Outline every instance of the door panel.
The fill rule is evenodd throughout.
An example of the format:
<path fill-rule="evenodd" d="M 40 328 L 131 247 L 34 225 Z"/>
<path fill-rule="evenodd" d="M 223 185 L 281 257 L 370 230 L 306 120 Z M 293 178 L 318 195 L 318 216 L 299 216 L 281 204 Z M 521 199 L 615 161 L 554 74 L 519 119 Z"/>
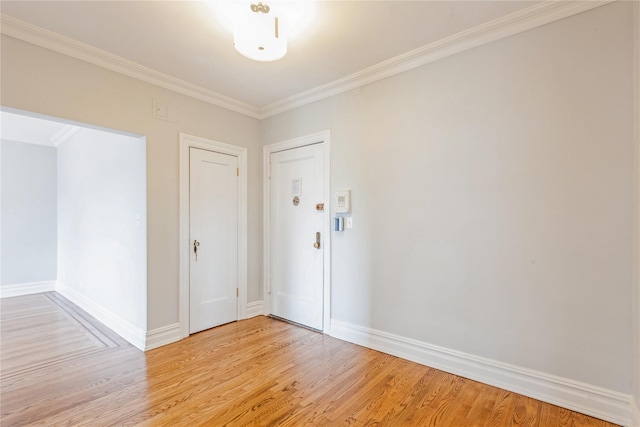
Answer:
<path fill-rule="evenodd" d="M 323 276 L 324 236 L 319 235 L 319 247 L 314 247 L 316 240 L 316 233 L 322 233 L 324 212 L 316 209 L 316 204 L 324 202 L 324 146 L 317 144 L 271 154 L 271 189 L 270 193 L 271 221 L 270 229 L 271 291 L 271 314 L 320 330 L 323 328 Z"/>
<path fill-rule="evenodd" d="M 226 323 L 237 320 L 237 288 L 238 284 L 237 267 L 238 198 L 237 175 L 237 157 L 195 148 L 190 148 L 190 334 Z"/>

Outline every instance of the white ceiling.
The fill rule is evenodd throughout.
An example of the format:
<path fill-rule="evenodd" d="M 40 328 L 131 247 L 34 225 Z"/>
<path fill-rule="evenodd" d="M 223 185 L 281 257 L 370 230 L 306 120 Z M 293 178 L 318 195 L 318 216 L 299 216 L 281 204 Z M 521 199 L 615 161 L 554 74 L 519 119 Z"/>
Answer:
<path fill-rule="evenodd" d="M 89 45 L 210 91 L 218 93 L 256 108 L 260 108 L 331 83 L 409 51 L 425 46 L 485 23 L 522 10 L 540 2 L 534 1 L 330 1 L 314 2 L 315 13 L 310 25 L 297 37 L 290 39 L 288 53 L 280 62 L 260 63 L 245 58 L 233 49 L 233 34 L 214 13 L 215 8 L 201 1 L 20 1 L 1 0 L 0 8 L 1 13 Z"/>

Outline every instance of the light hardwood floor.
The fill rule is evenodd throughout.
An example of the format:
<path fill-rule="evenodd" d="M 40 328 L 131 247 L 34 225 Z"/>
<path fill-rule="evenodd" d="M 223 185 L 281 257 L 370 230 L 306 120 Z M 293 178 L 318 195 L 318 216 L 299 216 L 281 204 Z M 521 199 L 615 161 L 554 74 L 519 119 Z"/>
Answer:
<path fill-rule="evenodd" d="M 224 426 L 249 425 L 272 426 L 333 425 L 384 426 L 614 426 L 608 423 L 513 393 L 354 345 L 308 330 L 262 316 L 226 325 L 196 334 L 178 342 L 143 354 L 55 292 L 1 300 L 0 360 L 1 364 L 1 423 L 3 427 L 35 425 L 48 426 Z"/>

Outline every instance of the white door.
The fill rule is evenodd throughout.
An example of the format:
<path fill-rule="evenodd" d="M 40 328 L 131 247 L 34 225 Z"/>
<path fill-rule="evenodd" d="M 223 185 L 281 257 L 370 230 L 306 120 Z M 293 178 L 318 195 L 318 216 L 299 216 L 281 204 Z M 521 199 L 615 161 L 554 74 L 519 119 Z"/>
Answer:
<path fill-rule="evenodd" d="M 237 262 L 238 198 L 237 157 L 190 147 L 189 215 L 190 219 L 190 309 L 189 332 L 193 333 L 229 322 L 237 320 L 237 296 L 238 274 Z"/>
<path fill-rule="evenodd" d="M 319 330 L 323 330 L 323 270 L 324 242 L 326 236 L 322 235 L 325 212 L 317 204 L 324 204 L 324 144 L 315 144 L 271 154 L 270 205 L 270 264 L 271 314 Z"/>

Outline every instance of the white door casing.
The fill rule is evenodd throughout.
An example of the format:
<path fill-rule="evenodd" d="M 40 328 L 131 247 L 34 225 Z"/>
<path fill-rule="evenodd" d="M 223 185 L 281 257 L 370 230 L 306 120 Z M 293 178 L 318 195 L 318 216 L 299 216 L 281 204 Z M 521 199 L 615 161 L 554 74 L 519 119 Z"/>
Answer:
<path fill-rule="evenodd" d="M 237 157 L 192 147 L 190 151 L 190 190 L 189 194 L 190 212 L 190 241 L 193 249 L 190 258 L 190 307 L 189 332 L 194 333 L 237 320 L 237 218 L 238 202 L 237 179 L 238 161 Z"/>
<path fill-rule="evenodd" d="M 180 193 L 179 206 L 180 210 L 179 253 L 180 264 L 179 281 L 179 299 L 178 303 L 179 315 L 179 329 L 181 338 L 188 337 L 190 328 L 189 324 L 190 312 L 190 291 L 189 287 L 190 271 L 190 258 L 193 253 L 193 242 L 190 238 L 189 227 L 189 202 L 190 148 L 194 147 L 236 157 L 238 162 L 239 172 L 237 179 L 238 186 L 237 233 L 237 286 L 238 290 L 237 307 L 237 319 L 245 319 L 247 314 L 247 156 L 246 148 L 223 143 L 185 134 L 180 134 L 179 153 L 179 177 Z"/>
<path fill-rule="evenodd" d="M 329 131 L 320 133 L 264 147 L 265 181 L 265 228 L 264 257 L 265 279 L 264 287 L 265 310 L 272 314 L 319 330 L 328 331 L 330 326 L 330 240 L 331 206 L 329 194 Z M 320 232 L 320 248 L 314 248 L 316 232 Z M 324 211 L 316 211 L 316 203 L 324 203 Z M 294 206 L 294 198 L 297 194 L 299 206 Z"/>

